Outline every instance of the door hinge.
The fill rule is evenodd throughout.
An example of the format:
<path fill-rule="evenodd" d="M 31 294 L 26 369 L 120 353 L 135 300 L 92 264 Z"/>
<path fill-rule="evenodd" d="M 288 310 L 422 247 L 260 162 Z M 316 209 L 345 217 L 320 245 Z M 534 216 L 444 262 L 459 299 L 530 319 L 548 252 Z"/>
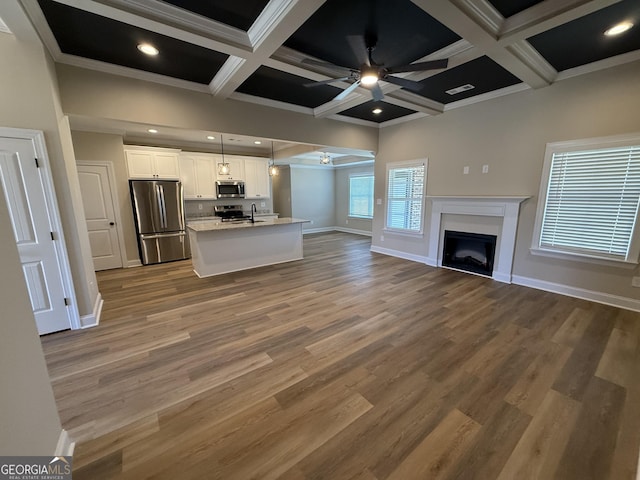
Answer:
<path fill-rule="evenodd" d="M 54 232 L 50 232 L 51 240 L 54 241 L 55 241 Z"/>
<path fill-rule="evenodd" d="M 64 302 L 65 306 L 69 306 L 70 304 L 70 299 L 68 298 L 64 298 Z"/>
<path fill-rule="evenodd" d="M 34 159 L 36 164 L 36 168 L 40 168 L 39 163 L 37 158 Z"/>

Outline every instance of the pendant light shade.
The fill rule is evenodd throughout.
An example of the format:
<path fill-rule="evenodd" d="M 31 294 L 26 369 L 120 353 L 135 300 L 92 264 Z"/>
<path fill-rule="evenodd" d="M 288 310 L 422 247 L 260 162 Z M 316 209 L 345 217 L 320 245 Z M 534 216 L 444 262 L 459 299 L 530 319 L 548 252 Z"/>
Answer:
<path fill-rule="evenodd" d="M 222 175 L 226 175 L 230 174 L 230 166 L 229 164 L 225 162 L 224 153 L 223 136 L 221 133 L 220 137 L 221 143 L 221 147 L 222 163 L 218 163 L 218 174 Z"/>
<path fill-rule="evenodd" d="M 275 164 L 274 151 L 273 140 L 271 143 L 271 158 L 269 164 L 269 174 L 270 176 L 274 176 L 278 175 L 278 168 Z"/>

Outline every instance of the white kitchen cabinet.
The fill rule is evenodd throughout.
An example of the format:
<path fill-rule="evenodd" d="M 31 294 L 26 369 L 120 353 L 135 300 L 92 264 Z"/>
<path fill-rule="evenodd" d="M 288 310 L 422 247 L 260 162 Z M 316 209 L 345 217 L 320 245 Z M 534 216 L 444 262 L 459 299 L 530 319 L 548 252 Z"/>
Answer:
<path fill-rule="evenodd" d="M 245 198 L 250 199 L 270 198 L 270 180 L 268 170 L 268 160 L 263 158 L 244 157 L 245 181 Z"/>
<path fill-rule="evenodd" d="M 180 154 L 180 178 L 183 185 L 184 196 L 185 200 L 195 200 L 216 199 L 215 181 L 216 177 L 215 169 L 217 162 L 221 159 L 220 155 L 184 152 Z"/>
<path fill-rule="evenodd" d="M 229 173 L 227 174 L 220 173 L 220 167 L 222 163 L 222 156 L 218 156 L 215 167 L 217 179 L 220 180 L 245 180 L 245 174 L 244 161 L 243 157 L 227 155 L 225 155 L 224 158 L 225 163 L 229 164 Z"/>
<path fill-rule="evenodd" d="M 149 179 L 178 180 L 180 176 L 178 157 L 178 151 L 163 149 L 139 148 L 126 148 L 125 153 L 129 178 L 134 179 Z"/>

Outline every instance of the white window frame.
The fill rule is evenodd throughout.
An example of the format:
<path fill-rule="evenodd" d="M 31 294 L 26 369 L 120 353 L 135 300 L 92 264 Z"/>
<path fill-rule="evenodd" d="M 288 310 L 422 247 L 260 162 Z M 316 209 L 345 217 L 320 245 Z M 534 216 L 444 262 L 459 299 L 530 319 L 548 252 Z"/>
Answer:
<path fill-rule="evenodd" d="M 375 208 L 375 203 L 374 199 L 375 195 L 375 177 L 373 172 L 368 172 L 366 173 L 354 173 L 349 175 L 349 184 L 348 201 L 349 199 L 348 216 L 349 218 L 364 219 L 373 219 L 373 216 Z M 372 208 L 371 212 L 371 216 L 356 215 L 351 212 L 351 180 L 354 178 L 358 178 L 360 177 L 370 177 L 373 179 L 374 183 L 371 193 L 371 204 Z"/>
<path fill-rule="evenodd" d="M 545 247 L 540 245 L 541 234 L 552 163 L 553 155 L 557 153 L 587 150 L 592 150 L 640 145 L 640 133 L 624 135 L 548 143 L 546 147 L 544 163 L 540 186 L 531 250 L 532 254 L 564 259 L 577 260 L 592 263 L 629 268 L 636 268 L 640 255 L 640 221 L 636 218 L 629 249 L 626 259 L 616 258 L 600 255 L 594 253 Z"/>
<path fill-rule="evenodd" d="M 421 237 L 424 235 L 425 216 L 425 211 L 428 164 L 427 158 L 408 161 L 393 162 L 386 164 L 385 187 L 385 199 L 384 226 L 383 230 L 386 232 L 408 236 Z M 390 171 L 396 169 L 424 166 L 424 178 L 423 189 L 421 193 L 421 211 L 420 226 L 419 230 L 404 229 L 388 227 L 389 191 L 389 187 Z"/>

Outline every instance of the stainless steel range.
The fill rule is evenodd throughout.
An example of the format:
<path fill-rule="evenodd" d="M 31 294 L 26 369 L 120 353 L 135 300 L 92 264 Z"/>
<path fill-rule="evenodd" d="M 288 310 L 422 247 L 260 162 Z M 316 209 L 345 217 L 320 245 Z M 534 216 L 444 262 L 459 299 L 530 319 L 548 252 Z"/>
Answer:
<path fill-rule="evenodd" d="M 242 205 L 216 205 L 214 208 L 214 214 L 219 217 L 222 222 L 237 222 L 246 221 L 252 217 L 249 215 L 245 215 L 242 209 Z"/>

